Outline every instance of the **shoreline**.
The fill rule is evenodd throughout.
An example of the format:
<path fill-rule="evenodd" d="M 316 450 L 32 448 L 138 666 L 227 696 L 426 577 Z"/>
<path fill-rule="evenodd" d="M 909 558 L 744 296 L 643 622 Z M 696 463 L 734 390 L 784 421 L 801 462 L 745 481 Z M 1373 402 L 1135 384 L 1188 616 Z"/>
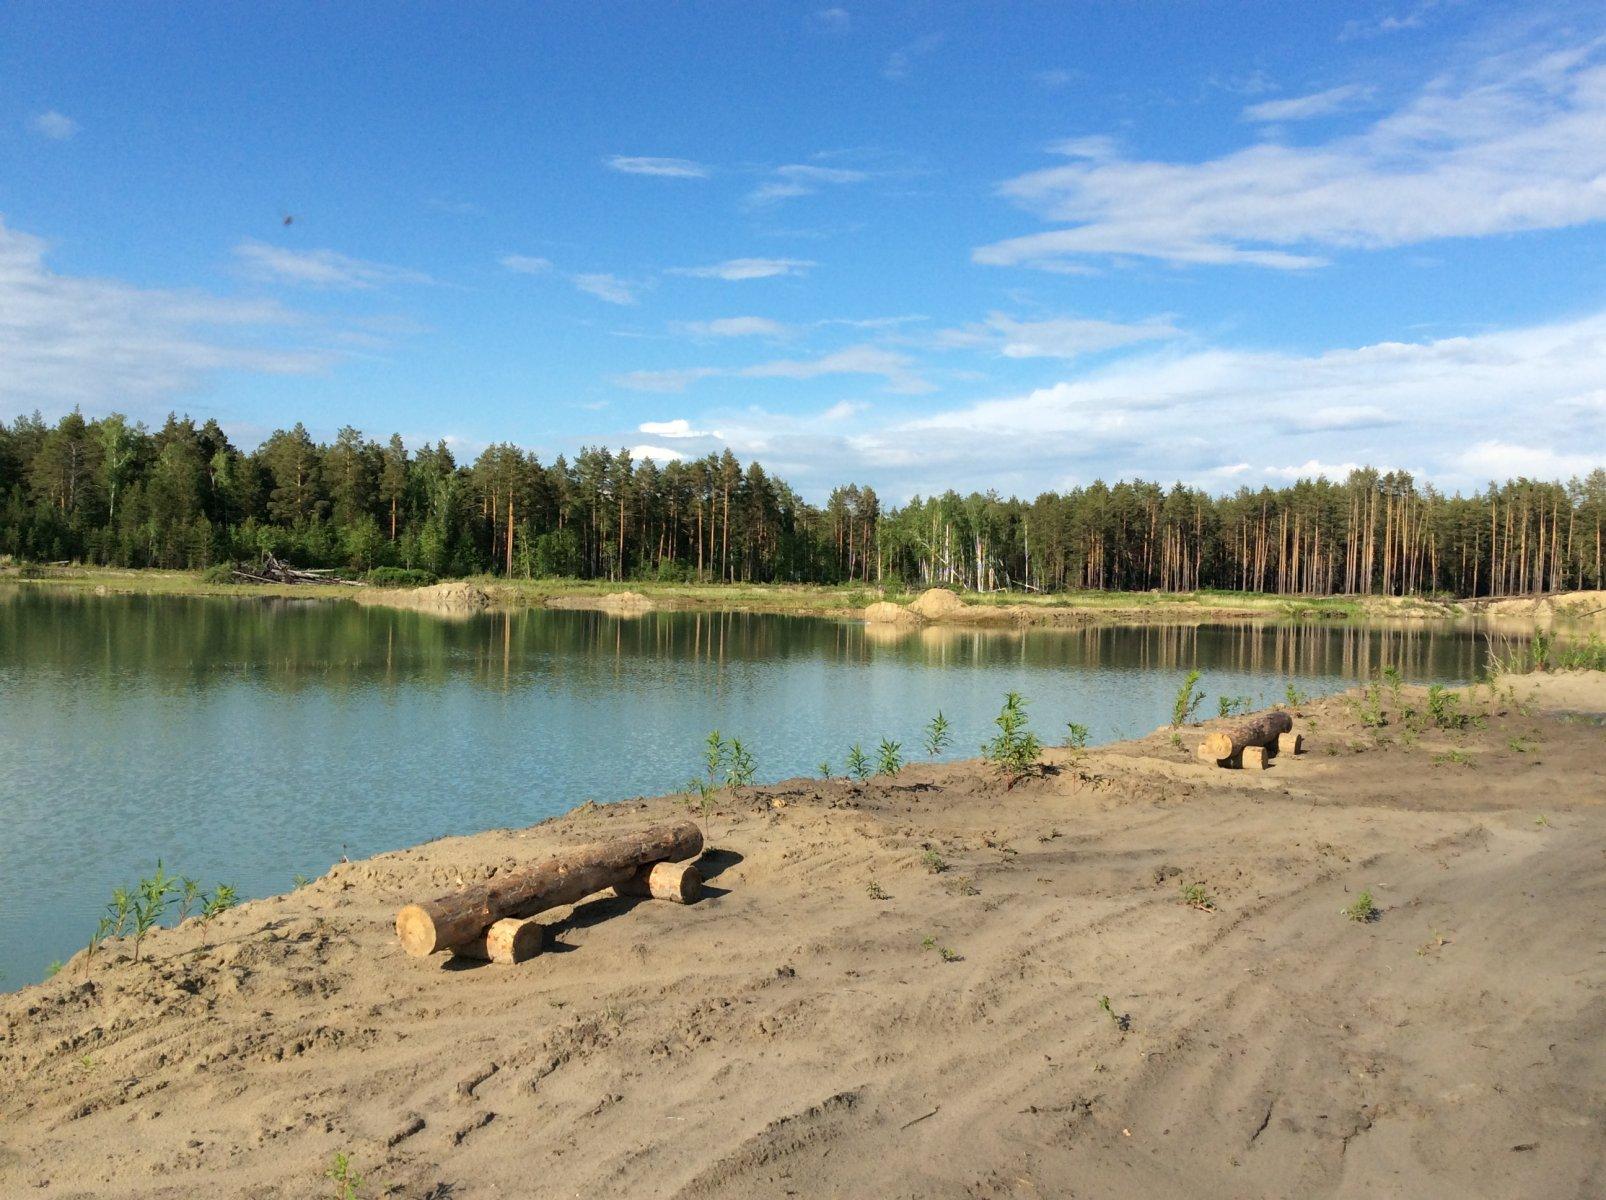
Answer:
<path fill-rule="evenodd" d="M 1588 958 L 1606 842 L 1605 675 L 1572 671 L 1462 690 L 1459 704 L 1484 725 L 1444 729 L 1424 720 L 1426 692 L 1404 688 L 1381 727 L 1360 721 L 1352 692 L 1295 709 L 1307 752 L 1260 772 L 1209 767 L 1192 752 L 1219 720 L 1087 750 L 1047 750 L 1045 772 L 1012 787 L 978 760 L 916 764 L 868 783 L 793 779 L 722 794 L 707 817 L 709 896 L 692 907 L 598 897 L 549 914 L 550 951 L 514 968 L 405 957 L 392 930 L 397 907 L 539 861 L 556 850 L 686 816 L 682 796 L 584 806 L 535 826 L 447 838 L 335 867 L 303 888 L 148 936 L 144 963 L 110 942 L 86 972 L 81 954 L 55 978 L 0 997 L 0 1072 L 24 1083 L 2 1102 L 0 1190 L 49 1196 L 311 1195 L 336 1155 L 404 1197 L 517 1195 L 538 1177 L 545 1192 L 770 1197 L 797 1192 L 951 1197 L 1069 1194 L 1322 1195 L 1357 1188 L 1533 1196 L 1584 1194 L 1599 1160 L 1598 1114 L 1606 1103 L 1606 970 Z M 1360 923 L 1340 915 L 1364 889 L 1380 914 Z"/>
<path fill-rule="evenodd" d="M 726 611 L 861 620 L 880 609 L 887 623 L 1002 628 L 1056 628 L 1092 624 L 1193 623 L 1252 620 L 1449 624 L 1475 619 L 1516 626 L 1582 633 L 1606 628 L 1606 593 L 1587 592 L 1538 597 L 1442 601 L 1415 597 L 1347 596 L 1318 597 L 1274 594 L 1073 592 L 1038 598 L 1017 593 L 962 594 L 954 604 L 921 613 L 916 603 L 922 594 L 849 585 L 609 583 L 567 580 L 507 580 L 491 577 L 467 578 L 419 588 L 356 587 L 352 585 L 208 583 L 195 572 L 98 568 L 36 568 L 51 573 L 29 576 L 0 572 L 0 583 L 88 592 L 98 595 L 128 594 L 351 601 L 450 615 L 489 610 L 540 608 L 593 610 L 627 617 L 653 611 Z"/>

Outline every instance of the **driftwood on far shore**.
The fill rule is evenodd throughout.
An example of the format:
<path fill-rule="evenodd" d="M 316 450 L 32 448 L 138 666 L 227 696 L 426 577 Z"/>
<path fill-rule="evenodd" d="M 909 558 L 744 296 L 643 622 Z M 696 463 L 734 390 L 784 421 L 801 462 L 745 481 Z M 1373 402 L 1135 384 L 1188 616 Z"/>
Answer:
<path fill-rule="evenodd" d="M 265 553 L 262 563 L 250 571 L 236 565 L 232 572 L 235 577 L 252 582 L 284 584 L 336 583 L 356 586 L 367 586 L 361 581 L 338 577 L 333 569 L 306 569 L 293 567 L 279 559 L 271 553 Z"/>

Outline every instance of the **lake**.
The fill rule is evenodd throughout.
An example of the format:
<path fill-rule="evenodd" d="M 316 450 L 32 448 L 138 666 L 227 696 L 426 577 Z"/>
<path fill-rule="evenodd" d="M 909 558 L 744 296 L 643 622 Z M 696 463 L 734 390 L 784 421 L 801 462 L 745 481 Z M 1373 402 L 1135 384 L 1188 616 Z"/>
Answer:
<path fill-rule="evenodd" d="M 1165 722 L 1183 672 L 1202 668 L 1206 715 L 1215 715 L 1218 695 L 1249 696 L 1257 705 L 1281 699 L 1289 682 L 1314 695 L 1340 689 L 1386 663 L 1417 681 L 1470 679 L 1484 660 L 1484 643 L 1464 627 L 1375 628 L 1348 624 L 1168 625 L 1025 631 L 922 630 L 902 635 L 850 621 L 735 613 L 655 613 L 629 619 L 588 612 L 529 610 L 455 621 L 345 602 L 93 595 L 0 587 L 0 989 L 32 981 L 87 942 L 113 886 L 133 883 L 161 858 L 169 871 L 236 885 L 243 899 L 288 890 L 296 874 L 319 875 L 344 853 L 357 858 L 443 835 L 530 824 L 590 799 L 604 801 L 677 790 L 698 768 L 709 729 L 741 738 L 755 758 L 759 783 L 814 772 L 823 759 L 841 773 L 849 745 L 890 737 L 916 758 L 922 725 L 940 708 L 955 727 L 950 757 L 974 757 L 1008 689 L 1028 697 L 1034 730 L 1049 744 L 1063 740 L 1067 720 L 1087 724 L 1095 743 L 1144 733 Z"/>

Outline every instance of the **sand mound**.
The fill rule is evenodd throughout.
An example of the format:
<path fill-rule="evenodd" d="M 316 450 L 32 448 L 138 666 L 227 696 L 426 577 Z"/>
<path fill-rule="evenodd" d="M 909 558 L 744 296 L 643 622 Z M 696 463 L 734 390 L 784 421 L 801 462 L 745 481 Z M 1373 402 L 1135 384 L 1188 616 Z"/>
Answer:
<path fill-rule="evenodd" d="M 709 896 L 693 907 L 601 897 L 548 914 L 549 952 L 517 968 L 406 958 L 392 928 L 399 904 L 499 876 L 567 847 L 684 816 L 681 798 L 585 807 L 539 827 L 446 839 L 336 868 L 300 890 L 149 936 L 138 964 L 125 938 L 0 1001 L 0 1196 L 299 1199 L 327 1194 L 335 1154 L 394 1196 L 871 1197 L 1388 1196 L 1567 1197 L 1598 1195 L 1606 1079 L 1606 967 L 1596 953 L 1606 806 L 1599 802 L 1600 729 L 1585 722 L 1491 710 L 1486 728 L 1404 741 L 1375 735 L 1337 697 L 1301 707 L 1310 752 L 1255 773 L 1204 766 L 1165 729 L 1136 743 L 1048 755 L 1057 768 L 1009 788 L 981 764 L 915 765 L 865 785 L 800 779 L 720 797 L 710 819 Z M 1364 923 L 1339 915 L 1366 888 L 1381 914 Z M 1202 886 L 1210 911 L 1184 904 L 1181 885 Z M 1477 769 L 1445 763 L 1454 748 Z"/>
<path fill-rule="evenodd" d="M 465 581 L 453 581 L 420 588 L 391 589 L 381 588 L 360 589 L 351 596 L 360 603 L 401 608 L 450 617 L 461 617 L 473 615 L 490 607 L 492 602 L 488 593 L 475 584 Z"/>
<path fill-rule="evenodd" d="M 624 591 L 615 593 L 584 593 L 554 596 L 547 599 L 545 607 L 568 610 L 597 611 L 619 616 L 636 616 L 653 611 L 656 606 L 650 598 L 638 592 Z"/>
<path fill-rule="evenodd" d="M 879 601 L 866 606 L 863 611 L 863 618 L 866 622 L 874 624 L 914 623 L 919 621 L 919 617 L 903 606 L 887 601 Z"/>
<path fill-rule="evenodd" d="M 938 619 L 964 607 L 964 603 L 957 594 L 947 588 L 932 588 L 922 593 L 909 607 L 914 612 L 928 619 Z"/>

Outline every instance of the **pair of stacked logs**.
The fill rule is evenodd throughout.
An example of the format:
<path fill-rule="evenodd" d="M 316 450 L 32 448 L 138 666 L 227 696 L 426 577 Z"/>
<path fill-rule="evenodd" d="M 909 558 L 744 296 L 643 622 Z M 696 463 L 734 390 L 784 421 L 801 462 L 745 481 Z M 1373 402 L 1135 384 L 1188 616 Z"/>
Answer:
<path fill-rule="evenodd" d="M 1247 769 L 1263 769 L 1269 757 L 1280 752 L 1299 754 L 1302 748 L 1302 735 L 1292 731 L 1292 717 L 1283 710 L 1272 710 L 1225 731 L 1214 732 L 1206 736 L 1198 750 L 1200 759 L 1221 766 L 1240 766 Z"/>
<path fill-rule="evenodd" d="M 577 901 L 611 887 L 617 895 L 690 903 L 701 895 L 702 875 L 687 861 L 702 853 L 703 835 L 695 823 L 683 822 L 571 851 L 536 867 L 400 909 L 395 923 L 404 950 L 414 957 L 425 957 L 445 948 L 459 956 L 501 963 L 520 963 L 541 952 L 546 928 L 534 918 L 538 913 Z"/>

